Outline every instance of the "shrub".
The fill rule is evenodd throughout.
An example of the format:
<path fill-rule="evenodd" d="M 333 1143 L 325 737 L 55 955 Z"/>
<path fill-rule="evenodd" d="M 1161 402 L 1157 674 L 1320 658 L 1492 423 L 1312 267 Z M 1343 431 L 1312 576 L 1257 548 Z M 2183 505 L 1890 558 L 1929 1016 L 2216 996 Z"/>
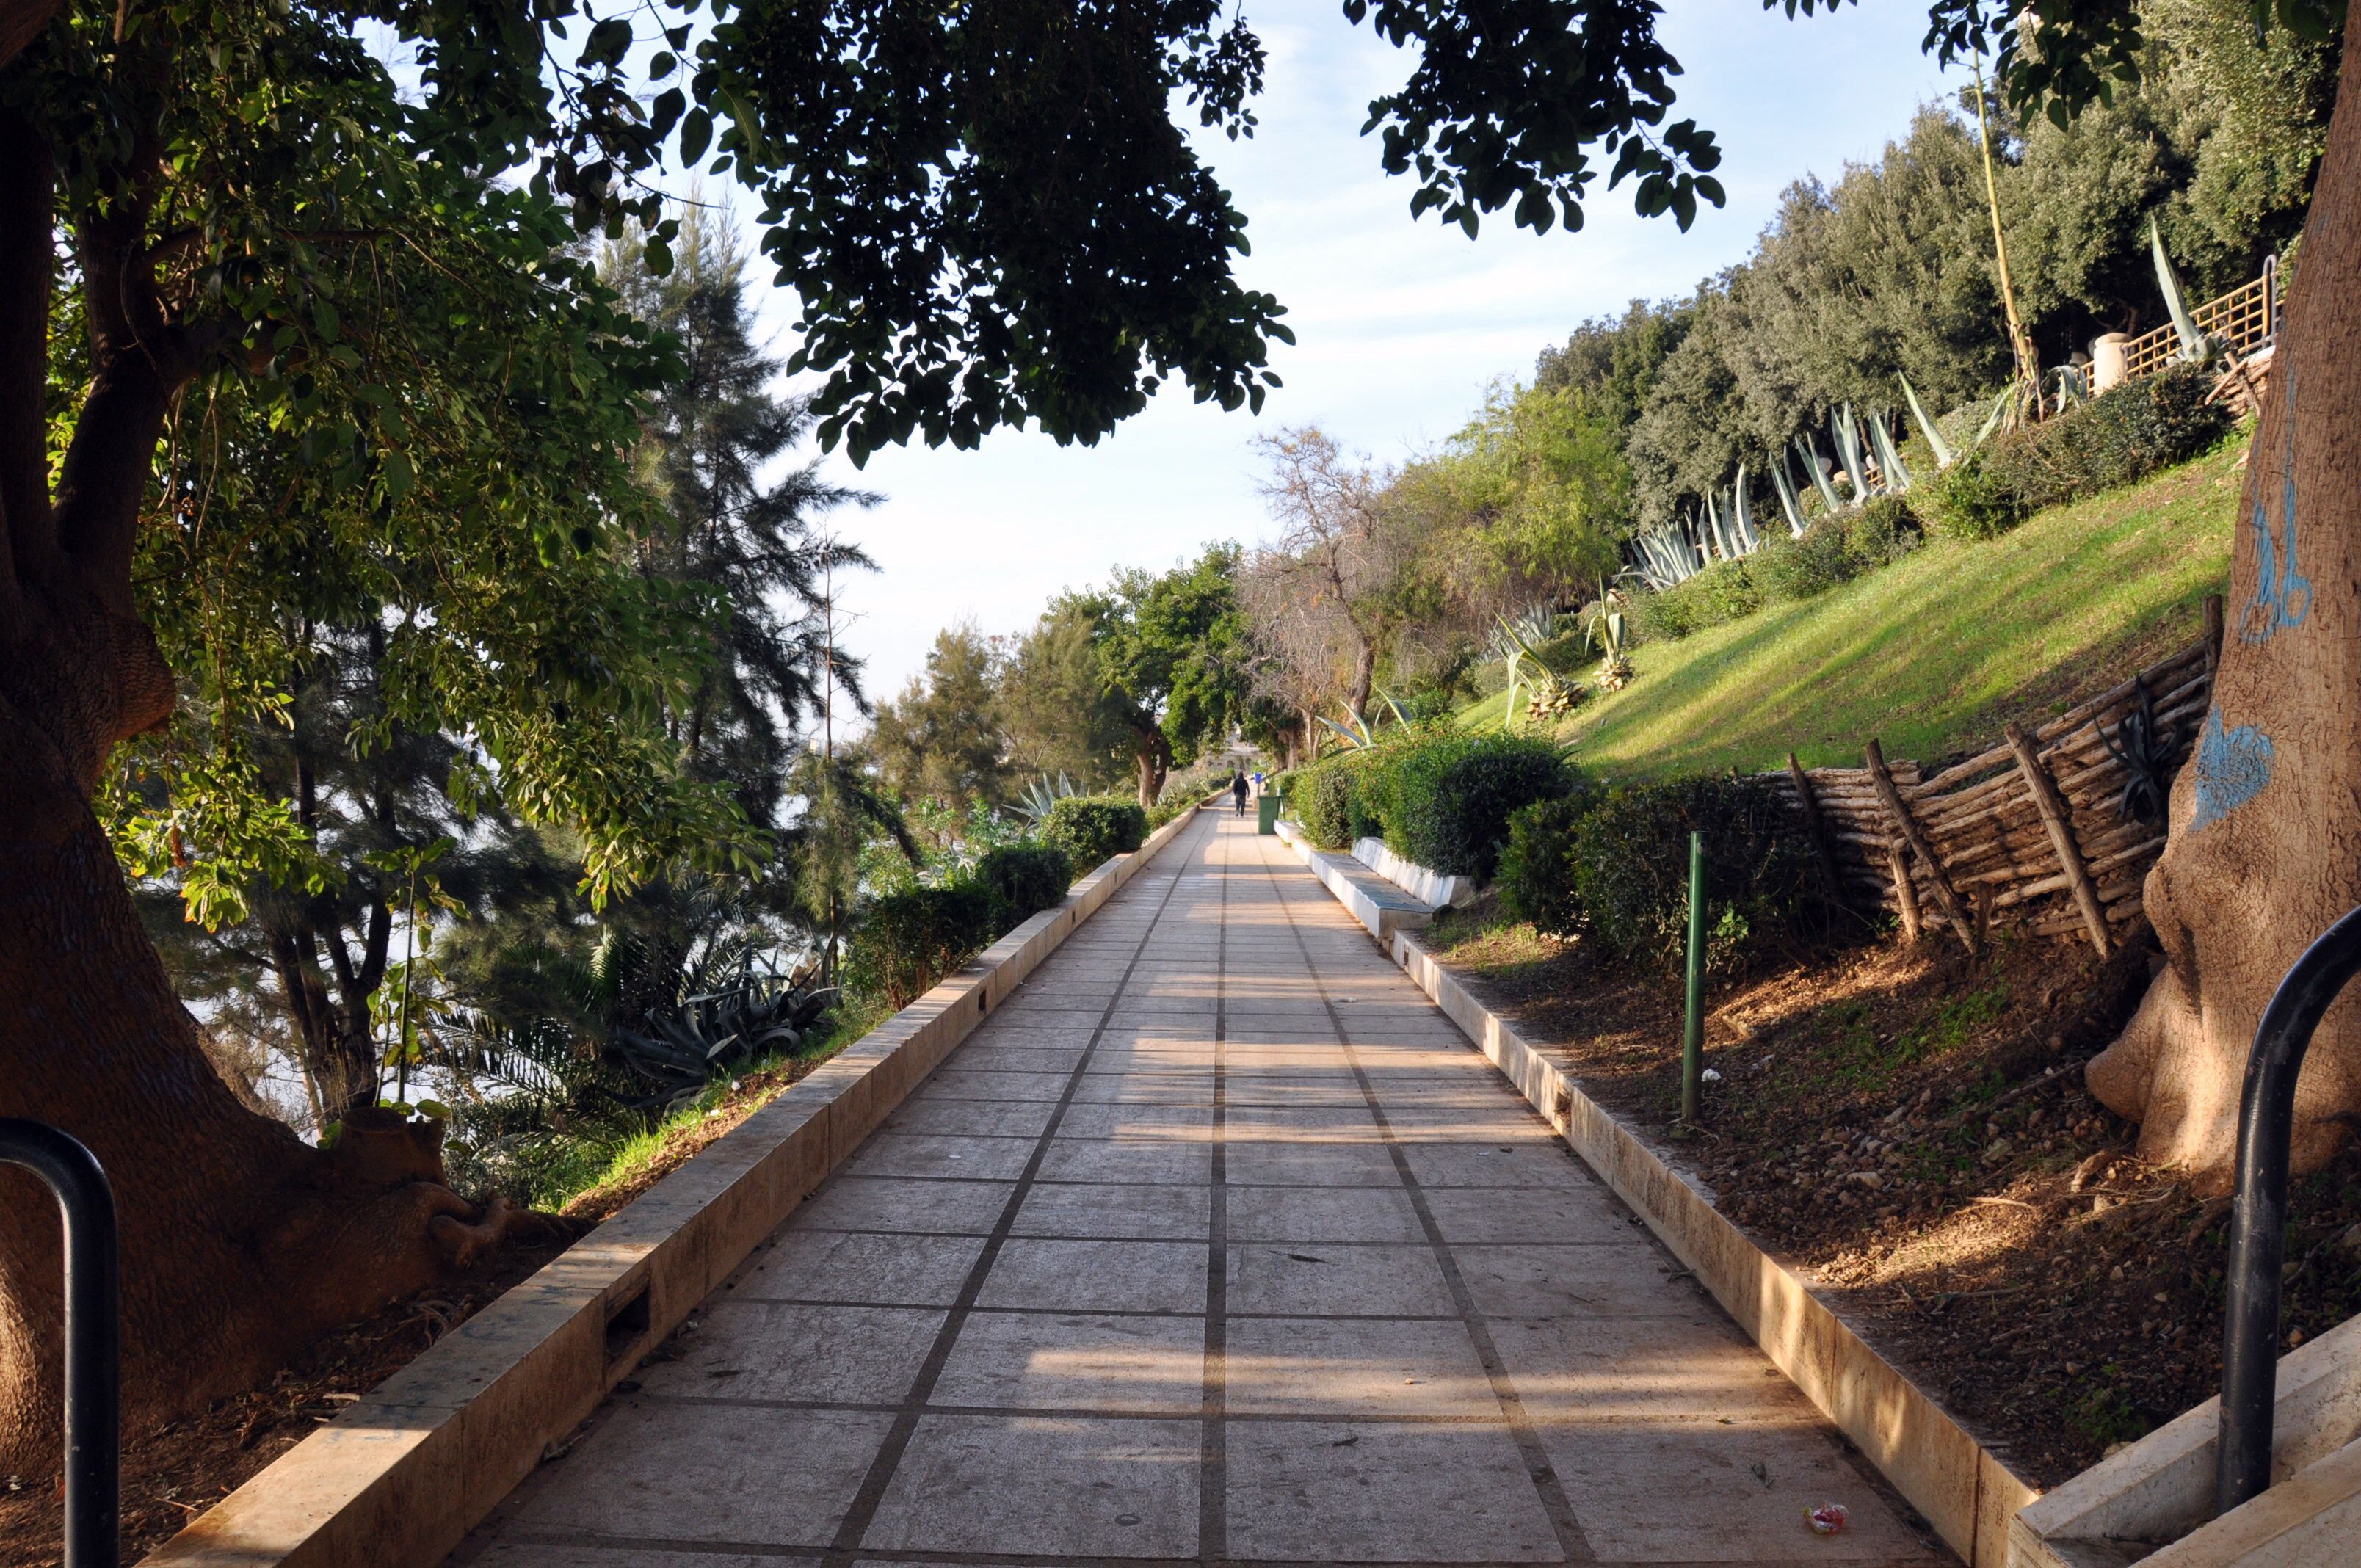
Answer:
<path fill-rule="evenodd" d="M 1292 798 L 1300 773 L 1299 769 L 1284 769 L 1273 775 L 1268 782 L 1268 788 L 1271 794 L 1283 798 Z"/>
<path fill-rule="evenodd" d="M 1202 794 L 1186 790 L 1178 791 L 1168 789 L 1157 805 L 1145 812 L 1145 820 L 1149 833 L 1161 828 L 1184 813 L 1194 809 Z"/>
<path fill-rule="evenodd" d="M 1321 760 L 1296 771 L 1294 787 L 1290 794 L 1295 818 L 1316 846 L 1332 850 L 1346 850 L 1352 839 L 1351 794 L 1353 783 L 1348 757 L 1339 756 Z"/>
<path fill-rule="evenodd" d="M 2204 451 L 2228 429 L 2232 417 L 2224 408 L 2208 401 L 2213 378 L 2202 367 L 2181 365 L 2119 387 L 2059 417 L 1997 436 L 1925 486 L 1930 524 L 1940 533 L 1964 539 L 1987 539 L 2014 527 L 2035 511 L 2133 481 L 2158 468 L 2187 460 Z"/>
<path fill-rule="evenodd" d="M 1873 499 L 1845 521 L 1844 551 L 1855 575 L 1875 570 L 1898 560 L 1918 546 L 1923 531 L 1919 517 L 1908 500 L 1902 497 L 1887 496 Z M 1918 489 L 1914 486 L 1911 495 L 1915 498 Z"/>
<path fill-rule="evenodd" d="M 995 938 L 999 901 L 992 888 L 979 880 L 964 879 L 940 887 L 915 886 L 883 895 L 870 905 L 852 943 L 846 962 L 848 986 L 858 993 L 882 995 L 892 1008 L 904 1008 Z"/>
<path fill-rule="evenodd" d="M 1147 814 L 1136 800 L 1113 795 L 1071 796 L 1055 802 L 1047 815 L 1039 836 L 1044 844 L 1065 851 L 1073 869 L 1085 874 L 1113 856 L 1137 850 L 1148 832 Z"/>
<path fill-rule="evenodd" d="M 1648 597 L 1638 609 L 1646 631 L 1668 639 L 1679 639 L 1708 627 L 1750 615 L 1761 607 L 1763 594 L 1749 576 L 1747 561 L 1717 561 L 1674 587 Z"/>
<path fill-rule="evenodd" d="M 1584 933 L 1619 957 L 1669 969 L 1682 961 L 1687 927 L 1688 834 L 1701 829 L 1707 842 L 1708 965 L 1725 971 L 1741 966 L 1763 946 L 1804 935 L 1817 921 L 1819 906 L 1811 896 L 1813 861 L 1784 797 L 1767 779 L 1709 777 L 1614 787 L 1587 804 L 1530 807 L 1511 826 L 1510 848 L 1503 859 L 1502 884 L 1510 908 L 1551 935 Z"/>
<path fill-rule="evenodd" d="M 1478 737 L 1447 734 L 1430 739 L 1387 760 L 1382 771 L 1390 777 L 1383 837 L 1396 853 L 1446 875 L 1469 875 L 1487 881 L 1494 874 L 1512 815 L 1532 803 L 1561 798 L 1574 787 L 1575 774 L 1556 743 L 1537 738 L 1499 735 Z"/>
<path fill-rule="evenodd" d="M 1931 531 L 1941 537 L 1971 542 L 1991 539 L 2013 528 L 2023 517 L 2005 481 L 1991 467 L 1986 452 L 1971 453 L 1914 487 L 1913 499 Z"/>
<path fill-rule="evenodd" d="M 994 922 L 996 934 L 1003 934 L 1036 913 L 1060 905 L 1073 881 L 1071 861 L 1064 850 L 1052 845 L 1010 845 L 993 850 L 977 863 L 973 877 L 991 890 L 1000 907 Z"/>
<path fill-rule="evenodd" d="M 1849 549 L 1850 518 L 1837 516 L 1811 524 L 1803 535 L 1771 538 L 1746 563 L 1751 576 L 1769 598 L 1801 601 L 1850 580 L 1860 570 Z"/>
<path fill-rule="evenodd" d="M 1504 906 L 1513 918 L 1526 921 L 1546 934 L 1570 938 L 1582 927 L 1571 852 L 1578 822 L 1596 802 L 1594 795 L 1579 787 L 1564 797 L 1534 803 L 1515 813 L 1510 820 L 1508 840 L 1499 856 L 1498 879 Z"/>

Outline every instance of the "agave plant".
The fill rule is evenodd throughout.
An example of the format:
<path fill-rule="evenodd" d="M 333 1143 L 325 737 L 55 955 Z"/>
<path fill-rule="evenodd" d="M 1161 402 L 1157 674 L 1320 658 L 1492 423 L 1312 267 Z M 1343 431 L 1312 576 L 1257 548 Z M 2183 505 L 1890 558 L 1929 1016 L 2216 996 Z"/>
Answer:
<path fill-rule="evenodd" d="M 2187 306 L 2178 276 L 2164 247 L 2156 220 L 2151 215 L 2150 227 L 2151 251 L 2159 286 L 2180 340 L 2180 357 L 2186 362 L 2202 362 L 2213 356 L 2217 346 L 2198 326 Z"/>
<path fill-rule="evenodd" d="M 1857 505 L 1868 499 L 1872 492 L 1866 477 L 1866 467 L 1859 427 L 1850 403 L 1846 403 L 1833 415 L 1832 427 L 1839 455 L 1851 488 L 1850 503 Z"/>
<path fill-rule="evenodd" d="M 1601 653 L 1601 661 L 1594 681 L 1599 691 L 1610 693 L 1620 689 L 1631 680 L 1634 672 L 1626 652 L 1626 624 L 1623 598 L 1600 581 L 1598 598 L 1584 610 L 1583 627 L 1588 645 Z"/>
<path fill-rule="evenodd" d="M 1650 587 L 1661 591 L 1674 587 L 1703 568 L 1702 557 L 1685 526 L 1673 522 L 1635 536 L 1631 543 L 1637 559 L 1636 573 Z"/>
<path fill-rule="evenodd" d="M 1823 466 L 1823 459 L 1807 440 L 1798 437 L 1795 444 L 1803 460 L 1804 466 L 1810 481 L 1820 497 L 1827 510 L 1832 512 L 1840 510 L 1841 503 L 1835 490 L 1828 471 Z"/>
<path fill-rule="evenodd" d="M 2159 729 L 2151 696 L 2142 679 L 2135 677 L 2136 706 L 2110 734 L 2103 728 L 2100 735 L 2113 757 L 2125 768 L 2125 781 L 2116 801 L 2118 820 L 2153 826 L 2165 820 L 2170 784 L 2169 774 L 2181 749 L 2182 738 L 2176 729 Z"/>
<path fill-rule="evenodd" d="M 2081 367 L 2069 364 L 2057 367 L 2050 372 L 2048 379 L 2054 380 L 2056 390 L 2055 409 L 2060 412 L 2072 406 L 2080 406 L 2090 401 L 2089 383 Z"/>
<path fill-rule="evenodd" d="M 1730 517 L 1732 533 L 1741 556 L 1752 554 L 1761 546 L 1761 538 L 1752 520 L 1747 495 L 1745 465 L 1741 463 L 1731 494 Z"/>
<path fill-rule="evenodd" d="M 1772 466 L 1772 476 L 1779 499 L 1783 514 L 1794 537 L 1800 537 L 1807 531 L 1799 494 L 1788 471 L 1786 455 L 1783 452 Z"/>
<path fill-rule="evenodd" d="M 1038 827 L 1046 821 L 1057 800 L 1076 796 L 1082 793 L 1062 771 L 1053 783 L 1046 773 L 1026 784 L 1016 799 L 1009 803 L 1006 809 L 1016 816 Z"/>
<path fill-rule="evenodd" d="M 1508 647 L 1509 681 L 1505 692 L 1503 727 L 1513 728 L 1517 699 L 1521 692 L 1530 693 L 1526 709 L 1528 718 L 1539 720 L 1570 710 L 1579 697 L 1579 690 L 1559 677 L 1540 657 L 1539 647 L 1548 637 L 1533 638 L 1527 634 L 1546 625 L 1549 634 L 1554 634 L 1555 618 L 1554 614 L 1543 623 L 1526 617 L 1521 625 L 1499 617 L 1494 643 Z"/>
<path fill-rule="evenodd" d="M 1938 469 L 1949 467 L 1956 459 L 1956 455 L 1928 415 L 1918 397 L 1904 375 L 1899 379 L 1911 412 L 1934 457 Z"/>
<path fill-rule="evenodd" d="M 810 984 L 816 966 L 790 977 L 746 972 L 726 988 L 685 996 L 675 1008 L 645 1016 L 633 1026 L 615 1026 L 609 1038 L 609 1056 L 652 1087 L 637 1102 L 649 1108 L 670 1108 L 696 1095 L 722 1072 L 745 1062 L 796 1048 L 837 997 L 835 989 Z"/>
<path fill-rule="evenodd" d="M 1878 464 L 1883 475 L 1885 492 L 1897 494 L 1907 490 L 1912 484 L 1911 477 L 1887 428 L 1885 415 L 1882 411 L 1872 415 L 1868 426 Z"/>

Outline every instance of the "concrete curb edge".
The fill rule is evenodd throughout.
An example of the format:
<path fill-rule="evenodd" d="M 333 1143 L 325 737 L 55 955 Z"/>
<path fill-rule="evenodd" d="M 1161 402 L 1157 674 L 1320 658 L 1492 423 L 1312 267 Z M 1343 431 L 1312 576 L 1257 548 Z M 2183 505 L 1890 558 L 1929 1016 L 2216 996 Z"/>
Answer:
<path fill-rule="evenodd" d="M 1698 1279 L 1773 1361 L 1921 1514 L 1971 1568 L 2004 1568 L 2011 1518 L 2040 1496 L 1905 1376 L 1875 1353 L 1795 1275 L 1757 1246 L 1688 1179 L 1577 1086 L 1571 1078 L 1480 1002 L 1407 931 L 1395 931 L 1380 946 Z M 1290 837 L 1289 845 L 1310 864 L 1308 845 Z"/>

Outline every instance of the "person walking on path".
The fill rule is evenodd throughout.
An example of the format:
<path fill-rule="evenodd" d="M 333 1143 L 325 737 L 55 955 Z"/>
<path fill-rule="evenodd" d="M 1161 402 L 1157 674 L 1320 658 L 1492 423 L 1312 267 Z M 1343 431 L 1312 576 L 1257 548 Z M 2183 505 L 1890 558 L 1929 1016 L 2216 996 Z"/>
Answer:
<path fill-rule="evenodd" d="M 1247 782 L 1242 771 L 1234 770 L 1233 777 L 1228 786 L 1234 799 L 1235 814 L 1241 817 L 1245 814 L 1247 791 Z"/>

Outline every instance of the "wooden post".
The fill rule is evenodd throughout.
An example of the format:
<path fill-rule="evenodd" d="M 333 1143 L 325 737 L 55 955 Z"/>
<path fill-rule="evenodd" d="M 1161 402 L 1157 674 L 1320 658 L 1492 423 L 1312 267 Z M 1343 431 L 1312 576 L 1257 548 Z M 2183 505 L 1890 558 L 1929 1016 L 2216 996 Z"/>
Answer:
<path fill-rule="evenodd" d="M 2103 959 L 2113 948 L 2104 911 L 2072 832 L 2070 811 L 2031 740 L 2020 725 L 2011 722 L 2004 730 L 2054 848 L 2095 951 Z M 2219 605 L 2219 598 L 2209 598 L 2209 607 Z"/>
<path fill-rule="evenodd" d="M 1874 738 L 1865 747 L 1865 759 L 1875 790 L 1896 831 L 1928 869 L 1930 884 L 1941 911 L 1971 955 L 1978 951 L 1975 930 L 1941 863 L 1902 801 L 1883 759 L 1880 742 Z"/>
<path fill-rule="evenodd" d="M 1888 854 L 1889 872 L 1894 885 L 1905 942 L 1915 945 L 1921 939 L 1923 922 L 1915 884 L 1909 873 L 1905 847 L 1899 839 L 1891 840 Z"/>
<path fill-rule="evenodd" d="M 1786 758 L 1790 779 L 1800 803 L 1808 839 L 1818 861 L 1831 902 L 1840 907 L 1846 903 L 1840 874 L 1826 835 L 1820 813 L 1806 775 L 1792 750 Z"/>

